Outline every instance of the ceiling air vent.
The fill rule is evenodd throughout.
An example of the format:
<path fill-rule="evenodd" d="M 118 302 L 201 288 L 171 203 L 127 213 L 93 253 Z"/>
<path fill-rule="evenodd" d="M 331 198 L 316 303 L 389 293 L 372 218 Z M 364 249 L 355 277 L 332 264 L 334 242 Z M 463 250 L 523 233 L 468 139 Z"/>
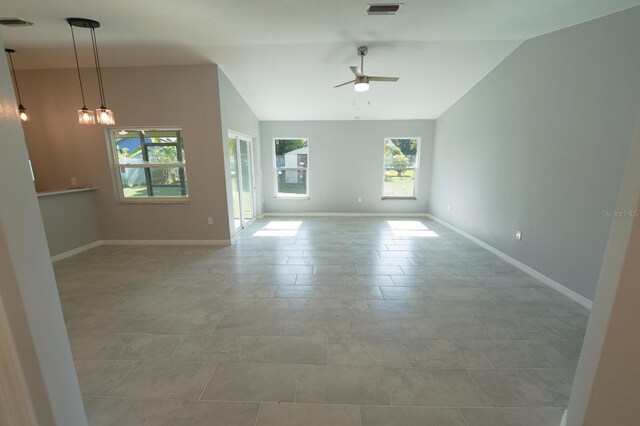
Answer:
<path fill-rule="evenodd" d="M 17 18 L 0 18 L 0 25 L 8 26 L 11 27 L 15 27 L 32 26 L 33 24 L 34 23 L 28 21 Z"/>
<path fill-rule="evenodd" d="M 395 15 L 398 11 L 402 3 L 387 3 L 383 4 L 369 4 L 367 8 L 367 15 Z"/>

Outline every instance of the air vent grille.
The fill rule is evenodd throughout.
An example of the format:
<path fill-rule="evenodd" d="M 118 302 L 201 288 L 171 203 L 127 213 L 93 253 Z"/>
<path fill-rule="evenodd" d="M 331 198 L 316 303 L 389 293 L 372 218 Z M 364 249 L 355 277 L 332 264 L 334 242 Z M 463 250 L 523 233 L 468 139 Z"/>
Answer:
<path fill-rule="evenodd" d="M 395 15 L 398 11 L 402 4 L 403 3 L 387 3 L 385 4 L 369 4 L 367 8 L 367 15 Z"/>
<path fill-rule="evenodd" d="M 34 23 L 28 21 L 17 18 L 0 18 L 0 25 L 8 26 L 11 27 L 15 27 L 32 26 L 33 24 Z"/>

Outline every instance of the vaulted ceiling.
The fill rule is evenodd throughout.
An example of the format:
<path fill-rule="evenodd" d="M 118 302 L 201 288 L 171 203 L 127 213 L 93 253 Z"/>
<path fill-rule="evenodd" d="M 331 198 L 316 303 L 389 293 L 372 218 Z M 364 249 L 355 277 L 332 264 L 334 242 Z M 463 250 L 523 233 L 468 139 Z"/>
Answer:
<path fill-rule="evenodd" d="M 0 27 L 0 33 L 7 47 L 16 49 L 15 61 L 18 68 L 53 68 L 74 66 L 69 29 L 64 18 L 75 16 L 98 20 L 103 25 L 97 32 L 103 66 L 193 64 L 218 63 L 261 120 L 402 119 L 437 118 L 516 48 L 524 40 L 638 5 L 640 0 L 406 0 L 396 16 L 369 16 L 364 13 L 369 0 L 117 0 L 104 1 L 50 0 L 2 0 L 0 17 L 19 17 L 35 23 L 32 27 L 16 28 Z M 370 47 L 365 66 L 368 73 L 401 77 L 398 83 L 373 83 L 369 92 L 355 93 L 350 85 L 334 90 L 333 85 L 349 80 L 352 76 L 348 66 L 358 64 L 356 48 L 363 44 Z M 82 62 L 91 65 L 88 37 L 83 37 L 81 55 Z"/>

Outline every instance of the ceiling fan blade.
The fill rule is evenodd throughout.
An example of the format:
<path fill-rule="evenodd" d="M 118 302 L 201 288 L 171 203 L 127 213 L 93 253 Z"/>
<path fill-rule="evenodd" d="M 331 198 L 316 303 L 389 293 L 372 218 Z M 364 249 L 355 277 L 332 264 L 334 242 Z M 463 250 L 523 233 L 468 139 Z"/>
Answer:
<path fill-rule="evenodd" d="M 352 70 L 353 74 L 357 77 L 363 77 L 364 75 L 362 72 L 361 68 L 359 67 L 353 66 L 348 67 Z"/>
<path fill-rule="evenodd" d="M 355 81 L 356 80 L 352 80 L 335 86 L 333 87 L 336 88 L 350 84 L 354 83 Z"/>
<path fill-rule="evenodd" d="M 370 76 L 368 77 L 369 81 L 378 81 L 395 82 L 399 80 L 399 78 L 397 77 L 388 77 L 374 76 Z"/>

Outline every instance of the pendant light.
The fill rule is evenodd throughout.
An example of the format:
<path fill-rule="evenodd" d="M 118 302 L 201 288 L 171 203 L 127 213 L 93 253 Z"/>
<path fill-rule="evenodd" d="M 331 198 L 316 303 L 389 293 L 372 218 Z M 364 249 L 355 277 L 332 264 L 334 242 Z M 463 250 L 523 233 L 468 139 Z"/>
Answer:
<path fill-rule="evenodd" d="M 101 106 L 96 110 L 96 114 L 98 123 L 106 125 L 114 125 L 115 123 L 114 115 L 112 111 L 106 107 L 102 75 L 96 39 L 95 28 L 99 27 L 99 23 L 95 26 L 90 26 L 91 32 L 93 50 L 99 90 L 101 102 Z"/>
<path fill-rule="evenodd" d="M 93 111 L 88 109 L 86 106 L 81 75 L 74 32 L 73 27 L 76 26 L 81 26 L 75 18 L 70 18 L 66 20 L 70 26 L 74 50 L 76 64 L 83 105 L 83 107 L 77 111 L 78 115 L 78 119 L 80 124 L 95 124 L 95 115 Z"/>
<path fill-rule="evenodd" d="M 16 52 L 14 49 L 5 49 L 5 51 L 8 55 L 11 68 L 17 96 L 19 105 L 18 106 L 18 111 L 20 120 L 24 122 L 30 121 L 30 117 L 25 107 L 22 105 L 20 93 L 15 70 L 11 54 Z"/>
<path fill-rule="evenodd" d="M 78 113 L 80 123 L 87 124 L 93 124 L 97 121 L 99 124 L 108 125 L 114 125 L 115 121 L 113 112 L 107 108 L 105 98 L 101 67 L 99 57 L 95 29 L 100 27 L 100 23 L 94 20 L 83 18 L 68 18 L 67 21 L 71 28 L 74 50 L 80 83 L 81 91 L 83 99 L 83 107 Z M 87 109 L 85 103 L 77 53 L 77 49 L 74 36 L 73 27 L 86 28 L 90 30 L 98 87 L 101 105 L 96 110 L 94 115 L 93 111 Z"/>

